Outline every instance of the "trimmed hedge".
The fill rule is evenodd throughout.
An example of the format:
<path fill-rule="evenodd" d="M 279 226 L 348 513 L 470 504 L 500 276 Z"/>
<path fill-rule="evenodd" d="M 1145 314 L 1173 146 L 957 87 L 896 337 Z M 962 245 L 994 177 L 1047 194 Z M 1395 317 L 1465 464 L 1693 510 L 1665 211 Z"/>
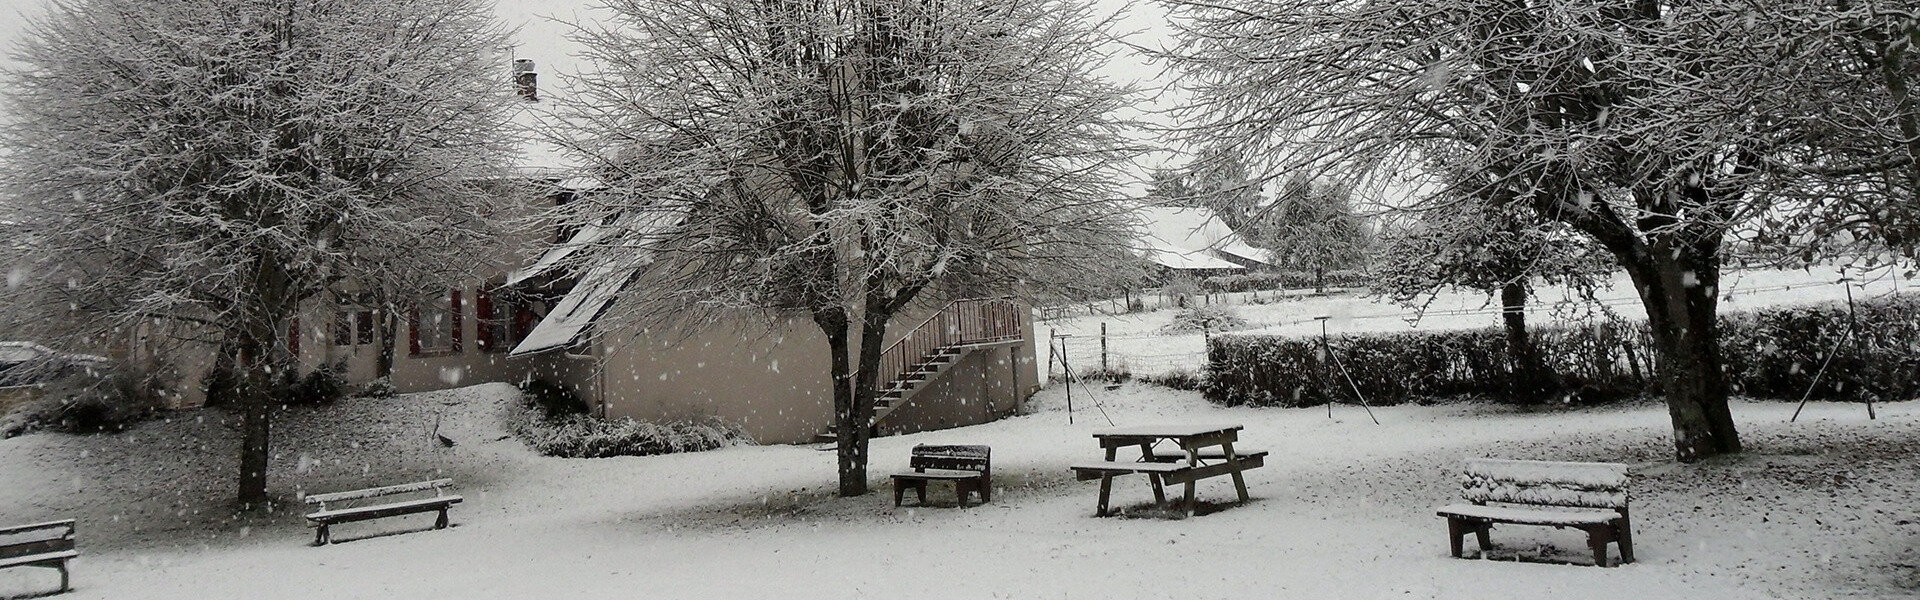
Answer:
<path fill-rule="evenodd" d="M 1291 289 L 1311 289 L 1314 285 L 1314 274 L 1309 271 L 1269 271 L 1232 275 L 1224 275 L 1205 278 L 1198 283 L 1200 288 L 1211 293 L 1257 291 Z M 1323 279 L 1324 286 L 1335 288 L 1368 286 L 1371 281 L 1364 272 L 1350 270 L 1335 270 L 1325 272 Z"/>
<path fill-rule="evenodd" d="M 1391 404 L 1411 399 L 1461 395 L 1509 396 L 1515 379 L 1503 329 L 1335 336 L 1330 342 L 1353 385 L 1322 357 L 1319 337 L 1218 335 L 1209 344 L 1204 393 L 1209 400 L 1226 405 L 1305 406 L 1352 398 L 1356 386 L 1369 402 Z M 1824 304 L 1721 315 L 1720 338 L 1725 369 L 1732 392 L 1760 398 L 1797 399 L 1806 392 L 1823 360 L 1841 342 L 1847 328 L 1848 311 L 1844 305 Z M 1920 395 L 1920 296 L 1904 294 L 1858 304 L 1859 338 L 1839 349 L 1812 398 L 1849 401 L 1905 399 Z M 1581 394 L 1618 395 L 1658 390 L 1651 337 L 1645 323 L 1602 322 L 1589 327 L 1557 326 L 1531 328 L 1529 332 L 1543 360 Z"/>

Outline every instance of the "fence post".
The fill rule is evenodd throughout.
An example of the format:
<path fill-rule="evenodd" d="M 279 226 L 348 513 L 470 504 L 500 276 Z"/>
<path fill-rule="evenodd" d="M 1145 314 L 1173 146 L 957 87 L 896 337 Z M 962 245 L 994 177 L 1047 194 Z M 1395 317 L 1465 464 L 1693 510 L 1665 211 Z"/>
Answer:
<path fill-rule="evenodd" d="M 1050 326 L 1049 331 L 1048 357 L 1047 362 L 1048 367 L 1045 380 L 1043 384 L 1051 383 L 1053 372 L 1053 367 L 1056 359 L 1055 354 L 1054 344 L 1057 337 L 1057 329 Z"/>
<path fill-rule="evenodd" d="M 1108 357 L 1108 347 L 1107 326 L 1107 322 L 1101 322 L 1100 329 L 1101 367 L 1103 373 L 1110 373 Z"/>

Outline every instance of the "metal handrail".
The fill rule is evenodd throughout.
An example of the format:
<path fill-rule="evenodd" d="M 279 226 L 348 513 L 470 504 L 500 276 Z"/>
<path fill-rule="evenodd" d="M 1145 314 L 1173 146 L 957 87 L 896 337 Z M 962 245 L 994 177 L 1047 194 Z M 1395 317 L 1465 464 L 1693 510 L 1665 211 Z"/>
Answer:
<path fill-rule="evenodd" d="M 1019 305 L 1009 297 L 968 299 L 953 301 L 922 322 L 907 334 L 883 350 L 880 365 L 881 373 L 887 375 L 876 387 L 881 390 L 892 388 L 940 351 L 958 346 L 1022 339 Z"/>

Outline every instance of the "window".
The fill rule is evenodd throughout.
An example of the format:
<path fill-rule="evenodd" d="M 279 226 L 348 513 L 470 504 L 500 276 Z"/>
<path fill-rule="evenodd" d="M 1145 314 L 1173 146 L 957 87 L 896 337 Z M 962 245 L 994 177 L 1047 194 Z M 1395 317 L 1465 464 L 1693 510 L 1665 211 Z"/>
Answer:
<path fill-rule="evenodd" d="M 374 311 L 369 307 L 374 305 L 372 294 L 359 294 L 354 296 L 337 295 L 337 304 L 331 334 L 333 344 L 340 346 L 363 345 L 376 343 L 375 334 Z"/>
<path fill-rule="evenodd" d="M 415 305 L 410 323 L 410 355 L 455 354 L 461 352 L 461 291 L 450 290 L 446 293 L 423 299 Z"/>
<path fill-rule="evenodd" d="M 494 294 L 483 288 L 476 291 L 475 300 L 477 323 L 476 343 L 482 352 L 503 352 L 511 350 L 521 336 L 515 334 L 514 317 L 516 313 L 516 304 L 510 295 Z"/>

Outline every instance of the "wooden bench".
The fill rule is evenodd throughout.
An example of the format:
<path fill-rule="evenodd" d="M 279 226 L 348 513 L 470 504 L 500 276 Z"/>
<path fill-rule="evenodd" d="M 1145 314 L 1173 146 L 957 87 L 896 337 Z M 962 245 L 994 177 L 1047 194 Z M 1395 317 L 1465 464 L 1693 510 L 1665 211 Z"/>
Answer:
<path fill-rule="evenodd" d="M 78 555 L 75 545 L 76 536 L 75 521 L 71 519 L 37 524 L 0 528 L 0 569 L 27 566 L 52 568 L 60 571 L 61 585 L 58 594 L 71 590 L 67 562 Z"/>
<path fill-rule="evenodd" d="M 456 495 L 444 495 L 443 490 L 453 484 L 450 478 L 413 483 L 333 493 L 304 496 L 304 502 L 319 505 L 319 510 L 306 515 L 310 527 L 316 527 L 315 546 L 330 543 L 329 527 L 334 524 L 367 520 L 416 513 L 439 512 L 434 529 L 442 529 L 448 526 L 448 510 L 451 505 L 462 502 L 463 498 Z M 329 508 L 328 504 L 344 503 L 365 499 L 421 492 L 432 491 L 433 496 L 372 505 L 355 506 L 342 508 Z"/>
<path fill-rule="evenodd" d="M 1114 477 L 1138 473 L 1147 475 L 1155 497 L 1156 504 L 1164 506 L 1166 501 L 1164 487 L 1173 484 L 1195 481 L 1201 478 L 1192 476 L 1195 468 L 1184 463 L 1168 462 L 1134 462 L 1104 461 L 1071 465 L 1078 481 L 1102 480 L 1096 514 L 1103 517 L 1108 515 L 1112 481 Z"/>
<path fill-rule="evenodd" d="M 916 445 L 912 450 L 909 467 L 914 471 L 892 474 L 895 505 L 900 506 L 907 488 L 916 490 L 920 504 L 926 504 L 926 486 L 929 481 L 952 481 L 955 485 L 959 506 L 966 507 L 969 493 L 978 493 L 982 503 L 991 501 L 990 447 L 985 445 Z"/>
<path fill-rule="evenodd" d="M 1499 523 L 1577 528 L 1588 533 L 1588 544 L 1598 566 L 1607 567 L 1607 544 L 1617 544 L 1622 562 L 1634 562 L 1631 538 L 1627 466 L 1622 464 L 1476 459 L 1467 461 L 1461 476 L 1463 498 L 1471 504 L 1454 504 L 1437 509 L 1437 515 L 1447 518 L 1452 556 L 1462 557 L 1464 535 L 1474 532 L 1483 554 L 1489 549 L 1492 524 Z"/>

